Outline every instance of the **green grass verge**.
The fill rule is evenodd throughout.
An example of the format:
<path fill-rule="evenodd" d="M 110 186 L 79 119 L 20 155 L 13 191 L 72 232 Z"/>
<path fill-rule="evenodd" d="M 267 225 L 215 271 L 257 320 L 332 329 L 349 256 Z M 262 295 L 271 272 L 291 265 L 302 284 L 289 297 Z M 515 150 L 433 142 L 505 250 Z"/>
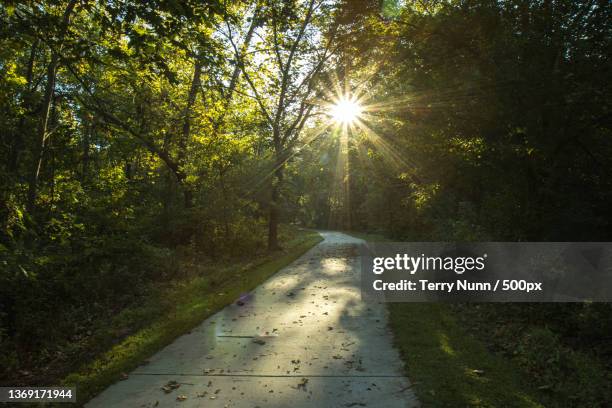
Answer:
<path fill-rule="evenodd" d="M 488 351 L 482 342 L 467 333 L 458 323 L 446 304 L 425 303 L 395 303 L 389 305 L 391 330 L 393 330 L 395 343 L 405 363 L 407 375 L 413 383 L 417 394 L 424 407 L 542 407 L 530 385 L 526 383 L 519 370 L 506 359 Z"/>
<path fill-rule="evenodd" d="M 388 303 L 390 326 L 394 334 L 394 341 L 405 364 L 406 375 L 412 382 L 417 396 L 425 408 L 432 407 L 543 407 L 538 401 L 536 393 L 521 374 L 520 370 L 510 361 L 487 350 L 484 343 L 467 332 L 452 312 L 448 304 L 424 303 Z M 390 240 L 381 235 L 353 232 L 346 233 L 371 242 L 384 242 Z"/>
<path fill-rule="evenodd" d="M 120 314 L 104 335 L 108 337 L 109 333 L 120 331 L 132 323 L 136 325 L 143 319 L 151 323 L 124 338 L 101 355 L 95 357 L 92 361 L 68 376 L 62 381 L 62 385 L 77 387 L 78 404 L 82 405 L 102 390 L 120 379 L 121 375 L 132 370 L 153 354 L 196 326 L 209 316 L 236 300 L 240 295 L 253 289 L 282 268 L 292 262 L 323 239 L 318 233 L 302 231 L 294 240 L 286 243 L 283 251 L 258 259 L 256 263 L 231 265 L 211 276 L 193 278 L 175 285 L 158 293 L 144 305 L 126 310 Z M 166 310 L 159 314 L 159 303 L 163 303 Z"/>
<path fill-rule="evenodd" d="M 595 408 L 609 407 L 612 400 L 612 368 L 609 363 L 610 349 L 606 324 L 605 304 L 563 304 L 555 303 L 541 304 L 485 303 L 481 304 L 452 304 L 451 309 L 460 325 L 486 343 L 488 348 L 493 350 L 516 363 L 528 376 L 531 383 L 538 387 L 540 400 L 546 407 L 580 408 L 584 407 Z"/>

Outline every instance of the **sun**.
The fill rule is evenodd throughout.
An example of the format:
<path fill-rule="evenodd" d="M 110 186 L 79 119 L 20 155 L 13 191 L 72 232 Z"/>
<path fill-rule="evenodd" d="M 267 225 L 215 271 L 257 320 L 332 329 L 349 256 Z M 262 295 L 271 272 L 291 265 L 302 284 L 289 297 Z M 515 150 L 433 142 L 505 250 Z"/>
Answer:
<path fill-rule="evenodd" d="M 338 123 L 345 124 L 350 124 L 359 118 L 362 112 L 362 109 L 359 103 L 354 99 L 346 97 L 340 97 L 334 104 L 330 106 L 329 114 L 334 121 Z"/>

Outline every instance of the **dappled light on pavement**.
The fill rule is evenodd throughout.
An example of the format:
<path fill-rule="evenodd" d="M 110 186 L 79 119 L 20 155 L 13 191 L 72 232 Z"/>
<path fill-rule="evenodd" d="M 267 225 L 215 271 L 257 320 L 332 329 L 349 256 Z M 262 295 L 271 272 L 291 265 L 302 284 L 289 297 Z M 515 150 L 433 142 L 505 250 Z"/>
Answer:
<path fill-rule="evenodd" d="M 257 289 L 208 319 L 190 333 L 178 339 L 129 375 L 128 379 L 115 384 L 90 403 L 90 407 L 122 406 L 241 407 L 341 407 L 345 406 L 390 407 L 419 406 L 407 380 L 402 374 L 402 364 L 392 344 L 384 305 L 376 302 L 372 304 L 362 302 L 359 289 L 360 269 L 358 254 L 359 240 L 340 233 L 323 232 L 324 241 L 261 285 Z"/>

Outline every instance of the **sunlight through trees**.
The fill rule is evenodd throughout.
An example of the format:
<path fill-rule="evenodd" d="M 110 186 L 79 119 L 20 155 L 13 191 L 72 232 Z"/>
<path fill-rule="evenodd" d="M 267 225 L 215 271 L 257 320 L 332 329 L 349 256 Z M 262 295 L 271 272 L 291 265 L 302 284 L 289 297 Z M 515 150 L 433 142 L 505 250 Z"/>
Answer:
<path fill-rule="evenodd" d="M 59 373 L 68 366 L 70 344 L 85 347 L 96 327 L 155 292 L 157 285 L 173 285 L 201 266 L 237 259 L 246 261 L 282 250 L 298 227 L 348 229 L 381 233 L 395 240 L 452 241 L 607 241 L 612 230 L 612 166 L 610 54 L 612 11 L 607 1 L 388 1 L 302 0 L 231 1 L 159 0 L 151 1 L 0 1 L 0 325 L 1 368 L 15 372 L 29 372 L 33 366 L 60 363 Z M 609 310 L 592 312 L 559 311 L 578 326 L 588 318 L 598 322 L 587 326 L 597 334 L 609 329 Z M 67 316 L 59 325 L 50 316 Z"/>

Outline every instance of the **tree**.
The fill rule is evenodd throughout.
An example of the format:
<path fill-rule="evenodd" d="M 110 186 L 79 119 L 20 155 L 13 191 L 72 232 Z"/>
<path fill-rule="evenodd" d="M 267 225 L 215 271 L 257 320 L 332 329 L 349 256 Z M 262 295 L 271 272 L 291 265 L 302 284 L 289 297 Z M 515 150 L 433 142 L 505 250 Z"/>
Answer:
<path fill-rule="evenodd" d="M 303 4 L 270 1 L 260 8 L 256 8 L 252 19 L 262 18 L 265 22 L 257 34 L 266 46 L 266 50 L 255 50 L 257 57 L 248 59 L 235 42 L 231 26 L 227 20 L 227 38 L 234 51 L 237 62 L 252 93 L 269 134 L 263 137 L 270 141 L 273 152 L 273 163 L 268 221 L 268 250 L 275 250 L 279 248 L 278 237 L 278 228 L 280 213 L 280 205 L 284 168 L 296 141 L 315 107 L 313 100 L 317 89 L 317 82 L 333 54 L 335 31 L 334 26 L 325 28 L 324 23 L 329 22 L 330 8 L 326 1 L 309 0 Z"/>

